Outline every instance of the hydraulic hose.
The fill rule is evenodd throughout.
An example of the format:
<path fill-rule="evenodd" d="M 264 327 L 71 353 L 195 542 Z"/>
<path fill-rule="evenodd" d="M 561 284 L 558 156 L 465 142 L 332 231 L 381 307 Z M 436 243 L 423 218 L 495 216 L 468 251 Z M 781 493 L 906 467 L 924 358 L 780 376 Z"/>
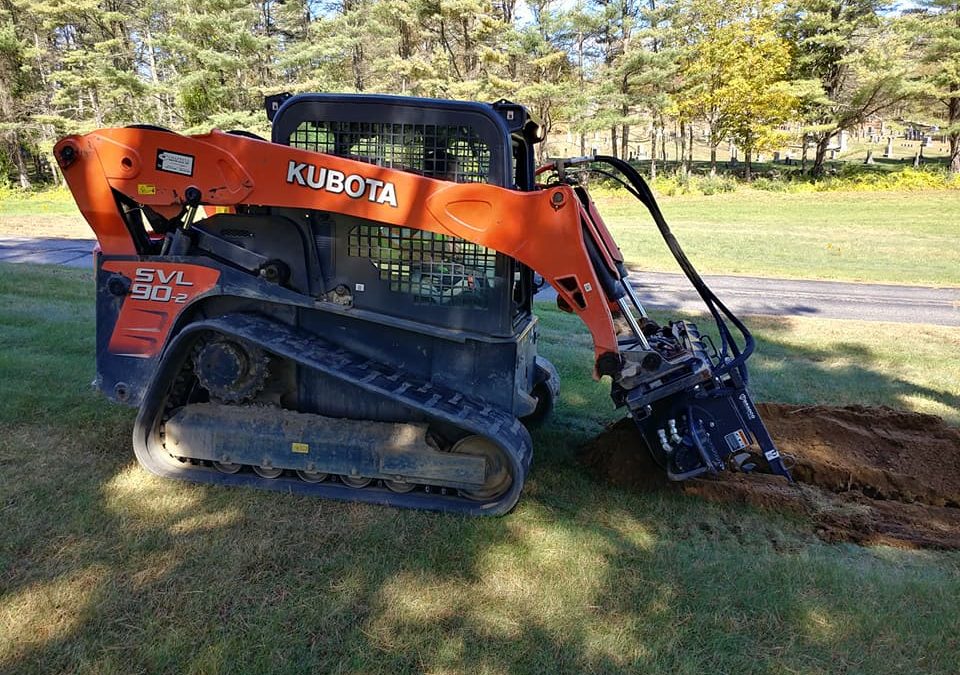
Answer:
<path fill-rule="evenodd" d="M 633 166 L 622 160 L 611 156 L 599 155 L 594 158 L 595 162 L 608 164 L 625 177 L 626 183 L 608 172 L 593 167 L 589 170 L 608 176 L 619 182 L 647 208 L 668 248 L 682 270 L 701 298 L 713 317 L 718 329 L 721 340 L 721 361 L 717 370 L 721 373 L 736 368 L 745 384 L 748 380 L 748 374 L 744 364 L 755 348 L 755 340 L 743 322 L 713 293 L 687 256 L 669 227 L 651 190 L 645 180 Z M 738 345 L 729 328 L 727 320 L 731 322 L 742 336 L 744 342 L 742 348 Z M 733 358 L 727 359 L 728 348 Z"/>

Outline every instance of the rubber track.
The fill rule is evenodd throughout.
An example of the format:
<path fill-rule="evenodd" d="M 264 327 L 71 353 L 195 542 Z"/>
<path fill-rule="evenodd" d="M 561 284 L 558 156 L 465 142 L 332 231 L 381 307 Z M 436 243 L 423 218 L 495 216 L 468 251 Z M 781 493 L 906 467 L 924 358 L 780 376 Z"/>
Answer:
<path fill-rule="evenodd" d="M 139 461 L 149 470 L 158 475 L 197 482 L 252 487 L 277 491 L 301 493 L 344 501 L 363 502 L 475 515 L 501 515 L 513 508 L 519 498 L 532 458 L 532 441 L 526 428 L 516 417 L 460 392 L 433 384 L 380 362 L 370 360 L 315 336 L 262 316 L 250 314 L 231 314 L 191 324 L 178 334 L 168 347 L 144 397 L 134 429 L 134 449 Z M 214 469 L 173 461 L 162 446 L 158 431 L 167 395 L 195 340 L 206 330 L 237 337 L 262 347 L 267 351 L 344 382 L 421 412 L 433 420 L 446 422 L 472 434 L 484 436 L 503 448 L 515 479 L 508 492 L 487 502 L 473 501 L 452 493 L 444 496 L 436 487 L 429 493 L 420 489 L 404 494 L 394 493 L 383 487 L 351 488 L 337 482 L 309 483 L 293 478 L 264 479 L 252 473 L 224 474 Z"/>

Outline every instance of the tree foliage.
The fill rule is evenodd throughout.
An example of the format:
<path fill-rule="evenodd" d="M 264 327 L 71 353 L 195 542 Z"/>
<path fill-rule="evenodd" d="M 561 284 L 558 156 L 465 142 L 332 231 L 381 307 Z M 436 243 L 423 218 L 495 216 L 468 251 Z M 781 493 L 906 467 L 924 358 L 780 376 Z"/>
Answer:
<path fill-rule="evenodd" d="M 794 78 L 815 85 L 806 89 L 806 98 L 802 105 L 816 149 L 812 173 L 820 173 L 830 145 L 837 134 L 882 113 L 906 99 L 910 90 L 906 85 L 905 49 L 893 22 L 884 19 L 881 13 L 884 8 L 883 0 L 788 0 L 787 10 L 783 18 L 785 35 L 795 47 Z"/>
<path fill-rule="evenodd" d="M 762 150 L 784 141 L 777 129 L 794 114 L 794 97 L 785 79 L 790 63 L 790 46 L 776 31 L 777 14 L 770 0 L 687 0 L 685 16 L 690 28 L 685 32 L 686 42 L 681 59 L 681 76 L 686 85 L 676 99 L 679 115 L 689 120 L 704 119 L 708 125 L 713 164 L 716 160 L 716 146 L 725 139 L 731 138 L 746 151 L 748 160 L 752 152 Z"/>
<path fill-rule="evenodd" d="M 906 22 L 906 27 L 917 55 L 921 97 L 935 103 L 946 122 L 943 130 L 949 141 L 949 165 L 952 173 L 960 173 L 960 0 L 924 0 Z"/>
<path fill-rule="evenodd" d="M 835 134 L 908 99 L 925 102 L 946 125 L 955 170 L 960 170 L 960 0 L 921 0 L 905 19 L 884 13 L 879 0 L 533 0 L 75 0 L 0 0 L 0 180 L 9 175 L 26 187 L 32 180 L 58 180 L 48 155 L 57 137 L 98 127 L 139 122 L 194 132 L 216 126 L 266 132 L 262 98 L 281 91 L 356 91 L 481 100 L 510 98 L 528 105 L 549 130 L 575 134 L 586 152 L 588 134 L 602 132 L 612 153 L 628 158 L 648 149 L 652 170 L 664 155 L 666 138 L 673 134 L 687 159 L 695 126 L 707 127 L 712 148 L 730 139 L 750 154 L 783 142 L 784 122 L 802 120 L 817 144 L 816 171 Z"/>

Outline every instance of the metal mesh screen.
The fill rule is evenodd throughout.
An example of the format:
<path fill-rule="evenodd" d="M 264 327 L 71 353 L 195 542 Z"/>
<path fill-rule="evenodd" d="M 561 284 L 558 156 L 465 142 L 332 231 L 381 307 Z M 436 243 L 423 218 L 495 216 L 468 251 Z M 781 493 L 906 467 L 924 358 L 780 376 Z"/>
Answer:
<path fill-rule="evenodd" d="M 378 270 L 379 278 L 388 283 L 391 291 L 411 295 L 417 304 L 487 308 L 496 278 L 497 252 L 452 236 L 439 235 L 408 227 L 391 227 L 372 224 L 355 226 L 348 234 L 348 255 L 369 259 Z M 330 120 L 311 120 L 300 123 L 288 140 L 291 146 L 407 171 L 433 178 L 458 182 L 489 182 L 491 153 L 489 145 L 470 126 L 376 122 L 353 122 Z"/>
<path fill-rule="evenodd" d="M 497 255 L 495 251 L 454 237 L 436 234 L 410 228 L 369 225 L 358 225 L 350 231 L 347 250 L 350 256 L 367 258 L 378 268 L 380 279 L 388 282 L 392 291 L 412 295 L 417 303 L 486 308 L 496 277 L 496 263 Z"/>
<path fill-rule="evenodd" d="M 382 122 L 303 121 L 290 137 L 289 144 L 299 148 L 331 154 L 387 167 L 410 171 L 429 177 L 458 182 L 487 182 L 490 173 L 491 153 L 489 147 L 474 130 L 467 126 L 455 125 L 408 124 Z"/>

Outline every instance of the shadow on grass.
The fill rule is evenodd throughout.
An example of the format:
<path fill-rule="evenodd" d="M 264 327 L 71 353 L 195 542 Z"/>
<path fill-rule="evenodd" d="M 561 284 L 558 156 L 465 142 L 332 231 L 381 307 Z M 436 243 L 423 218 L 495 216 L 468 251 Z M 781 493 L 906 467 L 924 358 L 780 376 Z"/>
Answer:
<path fill-rule="evenodd" d="M 882 405 L 907 409 L 913 408 L 918 400 L 935 404 L 933 411 L 942 416 L 950 423 L 960 425 L 960 395 L 947 389 L 920 384 L 907 378 L 897 367 L 877 351 L 861 343 L 845 341 L 832 341 L 825 347 L 801 346 L 795 341 L 774 336 L 790 331 L 790 319 L 765 319 L 760 325 L 762 334 L 758 336 L 757 353 L 749 362 L 754 390 L 761 399 L 792 403 L 802 403 Z M 957 384 L 944 374 L 944 385 L 949 386 Z M 909 367 L 909 353 L 903 353 L 905 370 Z"/>
<path fill-rule="evenodd" d="M 3 486 L 6 525 L 0 605 L 0 670 L 15 672 L 317 672 L 608 673 L 865 669 L 947 671 L 958 653 L 944 644 L 946 626 L 958 621 L 953 598 L 960 589 L 955 555 L 905 554 L 821 545 L 797 520 L 665 493 L 635 494 L 600 485 L 567 460 L 582 437 L 551 425 L 535 436 L 541 453 L 522 503 L 512 515 L 497 519 L 473 519 L 173 482 L 152 477 L 130 462 L 127 424 L 109 428 L 44 433 L 35 426 L 18 430 L 0 444 L 10 483 Z M 892 647 L 864 656 L 861 646 L 885 641 Z M 913 608 L 908 617 L 897 610 L 907 602 Z"/>
<path fill-rule="evenodd" d="M 576 447 L 616 416 L 604 385 L 589 380 L 589 340 L 563 316 L 546 312 L 543 350 L 564 376 L 564 399 L 552 422 L 535 434 L 536 458 L 524 497 L 514 513 L 499 519 L 476 519 L 315 500 L 297 496 L 178 483 L 149 476 L 131 461 L 129 417 L 105 415 L 100 422 L 53 410 L 48 419 L 4 428 L 0 440 L 0 503 L 5 527 L 0 546 L 0 670 L 12 672 L 356 672 L 571 673 L 594 672 L 950 672 L 958 661 L 960 562 L 958 555 L 823 545 L 799 519 L 666 493 L 632 493 L 600 484 L 571 461 Z M 922 394 L 956 406 L 956 397 L 884 372 L 872 350 L 848 341 L 827 349 L 795 347 L 768 320 L 753 373 L 763 397 L 819 399 L 827 393 L 885 402 Z"/>
<path fill-rule="evenodd" d="M 45 672 L 78 668 L 102 671 L 304 672 L 415 672 L 434 669 L 468 672 L 537 672 L 549 663 L 560 669 L 616 671 L 627 656 L 616 646 L 588 645 L 590 630 L 623 620 L 602 601 L 610 585 L 608 562 L 623 558 L 641 562 L 650 554 L 617 529 L 580 522 L 576 512 L 557 511 L 532 500 L 517 515 L 505 519 L 480 520 L 173 483 L 152 477 L 128 463 L 126 448 L 120 445 L 94 463 L 69 460 L 52 472 L 38 472 L 38 451 L 22 465 L 33 506 L 42 509 L 53 498 L 75 507 L 70 513 L 34 515 L 32 528 L 19 521 L 2 586 L 0 669 Z M 39 451 L 49 440 L 37 436 L 25 449 Z M 25 519 L 32 508 L 22 503 L 15 516 Z"/>
<path fill-rule="evenodd" d="M 943 359 L 954 361 L 941 372 L 938 368 L 941 360 L 922 354 L 916 362 L 910 348 L 926 340 L 934 341 L 950 334 L 948 329 L 935 328 L 930 337 L 918 337 L 912 346 L 908 336 L 920 329 L 904 323 L 887 342 L 883 336 L 872 338 L 872 331 L 891 330 L 881 325 L 851 324 L 850 331 L 871 331 L 871 335 L 837 332 L 847 324 L 833 323 L 833 333 L 817 335 L 819 324 L 805 319 L 803 324 L 791 318 L 751 316 L 745 320 L 757 340 L 756 351 L 748 362 L 752 391 L 759 400 L 804 404 L 846 405 L 852 404 L 883 405 L 908 409 L 920 408 L 943 417 L 949 423 L 960 426 L 960 390 L 955 379 L 956 357 L 949 342 L 942 346 Z M 565 408 L 556 417 L 555 423 L 567 427 L 595 431 L 597 425 L 618 419 L 621 415 L 613 411 L 608 384 L 592 382 L 586 372 L 590 357 L 590 336 L 577 324 L 578 319 L 541 305 L 538 310 L 544 319 L 543 337 L 548 355 L 557 364 L 564 387 L 563 396 Z M 711 318 L 702 314 L 656 311 L 651 314 L 656 321 L 664 322 L 671 318 L 692 321 L 719 344 Z M 943 387 L 920 383 L 921 379 L 942 381 Z"/>

